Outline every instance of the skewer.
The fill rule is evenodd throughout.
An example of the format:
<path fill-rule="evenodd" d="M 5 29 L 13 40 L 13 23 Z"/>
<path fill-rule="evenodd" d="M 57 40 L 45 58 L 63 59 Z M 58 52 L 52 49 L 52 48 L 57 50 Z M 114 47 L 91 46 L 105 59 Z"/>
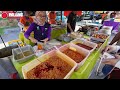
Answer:
<path fill-rule="evenodd" d="M 101 55 L 99 64 L 96 71 L 96 72 L 97 77 L 99 73 L 99 69 L 102 61 L 104 57 L 103 55 L 105 54 Z"/>
<path fill-rule="evenodd" d="M 23 56 L 24 58 L 25 56 L 17 40 L 17 44 Z"/>

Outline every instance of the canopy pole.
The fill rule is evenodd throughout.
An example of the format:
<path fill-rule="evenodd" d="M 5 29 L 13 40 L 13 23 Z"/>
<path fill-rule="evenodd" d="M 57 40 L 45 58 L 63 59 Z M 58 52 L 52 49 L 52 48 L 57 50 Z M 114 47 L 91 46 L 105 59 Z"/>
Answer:
<path fill-rule="evenodd" d="M 62 20 L 62 10 L 61 12 L 61 22 Z"/>
<path fill-rule="evenodd" d="M 0 37 L 5 47 L 6 47 L 5 43 L 1 35 L 0 36 Z"/>

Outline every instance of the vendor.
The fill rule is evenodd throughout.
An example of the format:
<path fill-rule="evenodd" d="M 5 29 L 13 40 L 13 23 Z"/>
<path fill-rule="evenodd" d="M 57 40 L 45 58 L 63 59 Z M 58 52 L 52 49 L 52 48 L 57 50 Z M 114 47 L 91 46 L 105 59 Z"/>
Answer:
<path fill-rule="evenodd" d="M 23 26 L 23 28 L 24 26 L 23 31 L 26 32 L 30 24 L 33 22 L 33 18 L 29 15 L 32 13 L 29 11 L 24 11 L 24 16 L 20 18 L 20 22 Z"/>
<path fill-rule="evenodd" d="M 77 11 L 73 11 L 69 14 L 67 22 L 67 33 L 69 33 L 74 32 L 76 24 L 76 15 Z"/>
<path fill-rule="evenodd" d="M 33 22 L 25 33 L 24 36 L 28 39 L 32 41 L 33 43 L 37 43 L 39 40 L 39 42 L 43 42 L 46 43 L 49 39 L 50 41 L 51 31 L 51 27 L 49 23 L 47 22 L 46 21 L 46 17 L 47 19 L 46 15 L 46 11 L 36 11 L 35 16 L 34 22 Z M 34 34 L 34 38 L 30 36 L 30 35 L 33 30 Z"/>
<path fill-rule="evenodd" d="M 113 58 L 107 59 L 103 61 L 104 64 L 108 64 L 116 67 L 120 69 L 120 55 L 116 54 L 115 57 L 116 58 Z M 114 45 L 108 45 L 104 50 L 105 52 L 109 52 L 109 53 L 113 52 L 116 53 L 120 53 L 120 46 Z"/>
<path fill-rule="evenodd" d="M 118 11 L 116 11 L 116 14 L 115 19 L 120 19 L 120 12 Z"/>
<path fill-rule="evenodd" d="M 102 16 L 102 25 L 103 23 L 107 18 L 108 20 L 108 13 L 110 12 L 108 12 L 101 14 Z"/>
<path fill-rule="evenodd" d="M 51 13 L 50 11 L 48 15 L 49 19 L 49 23 L 52 24 L 56 24 L 56 15 L 55 11 L 51 11 Z"/>
<path fill-rule="evenodd" d="M 116 12 L 114 11 L 110 14 L 110 18 L 115 18 L 116 14 Z"/>

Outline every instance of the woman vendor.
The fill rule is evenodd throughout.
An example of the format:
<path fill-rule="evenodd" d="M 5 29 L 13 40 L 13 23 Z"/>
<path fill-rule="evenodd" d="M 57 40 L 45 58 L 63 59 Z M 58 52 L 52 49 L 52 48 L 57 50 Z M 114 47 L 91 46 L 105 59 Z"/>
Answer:
<path fill-rule="evenodd" d="M 49 23 L 47 22 L 46 21 L 46 17 L 47 19 L 46 15 L 46 11 L 36 11 L 34 20 L 32 24 L 30 25 L 28 29 L 24 34 L 25 37 L 30 40 L 34 43 L 37 43 L 39 40 L 39 42 L 43 42 L 46 43 L 49 39 L 50 41 L 51 31 L 51 27 Z M 34 32 L 34 37 L 32 37 L 30 36 L 31 32 Z"/>

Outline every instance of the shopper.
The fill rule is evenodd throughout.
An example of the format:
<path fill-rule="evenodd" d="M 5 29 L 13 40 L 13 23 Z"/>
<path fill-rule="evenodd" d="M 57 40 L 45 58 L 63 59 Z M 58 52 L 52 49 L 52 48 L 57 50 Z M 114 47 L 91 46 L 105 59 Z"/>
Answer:
<path fill-rule="evenodd" d="M 100 23 L 104 24 L 103 23 L 107 18 L 108 20 L 107 16 L 108 18 L 108 13 L 110 12 L 108 12 L 101 14 L 102 16 L 102 22 Z"/>
<path fill-rule="evenodd" d="M 115 58 L 112 58 L 106 59 L 102 62 L 105 64 L 108 64 L 116 67 L 120 69 L 120 55 L 116 54 L 115 54 Z M 114 45 L 108 45 L 104 50 L 104 52 L 114 53 L 120 53 L 120 46 Z"/>
<path fill-rule="evenodd" d="M 93 20 L 94 15 L 94 11 L 91 11 L 89 12 L 90 16 L 90 20 Z"/>
<path fill-rule="evenodd" d="M 77 11 L 73 11 L 68 15 L 67 26 L 67 33 L 69 33 L 74 32 L 76 24 L 76 17 Z"/>
<path fill-rule="evenodd" d="M 45 11 L 36 11 L 35 16 L 34 22 L 33 22 L 25 33 L 26 34 L 24 34 L 26 38 L 31 40 L 33 43 L 37 43 L 39 40 L 39 42 L 43 42 L 46 43 L 49 39 L 50 41 L 51 31 L 51 27 L 49 23 L 47 22 L 46 21 L 47 16 Z M 33 30 L 34 34 L 34 37 L 31 37 L 30 35 Z"/>
<path fill-rule="evenodd" d="M 29 26 L 33 21 L 33 18 L 29 15 L 31 15 L 31 12 L 29 11 L 24 11 L 24 16 L 20 18 L 20 22 L 23 26 L 23 31 L 26 32 Z"/>
<path fill-rule="evenodd" d="M 55 11 L 51 11 L 48 15 L 49 19 L 49 23 L 52 24 L 56 24 L 56 15 Z"/>
<path fill-rule="evenodd" d="M 120 45 L 120 32 L 118 32 L 112 40 L 109 45 L 111 45 L 115 43 L 116 42 L 118 43 L 115 45 Z"/>

